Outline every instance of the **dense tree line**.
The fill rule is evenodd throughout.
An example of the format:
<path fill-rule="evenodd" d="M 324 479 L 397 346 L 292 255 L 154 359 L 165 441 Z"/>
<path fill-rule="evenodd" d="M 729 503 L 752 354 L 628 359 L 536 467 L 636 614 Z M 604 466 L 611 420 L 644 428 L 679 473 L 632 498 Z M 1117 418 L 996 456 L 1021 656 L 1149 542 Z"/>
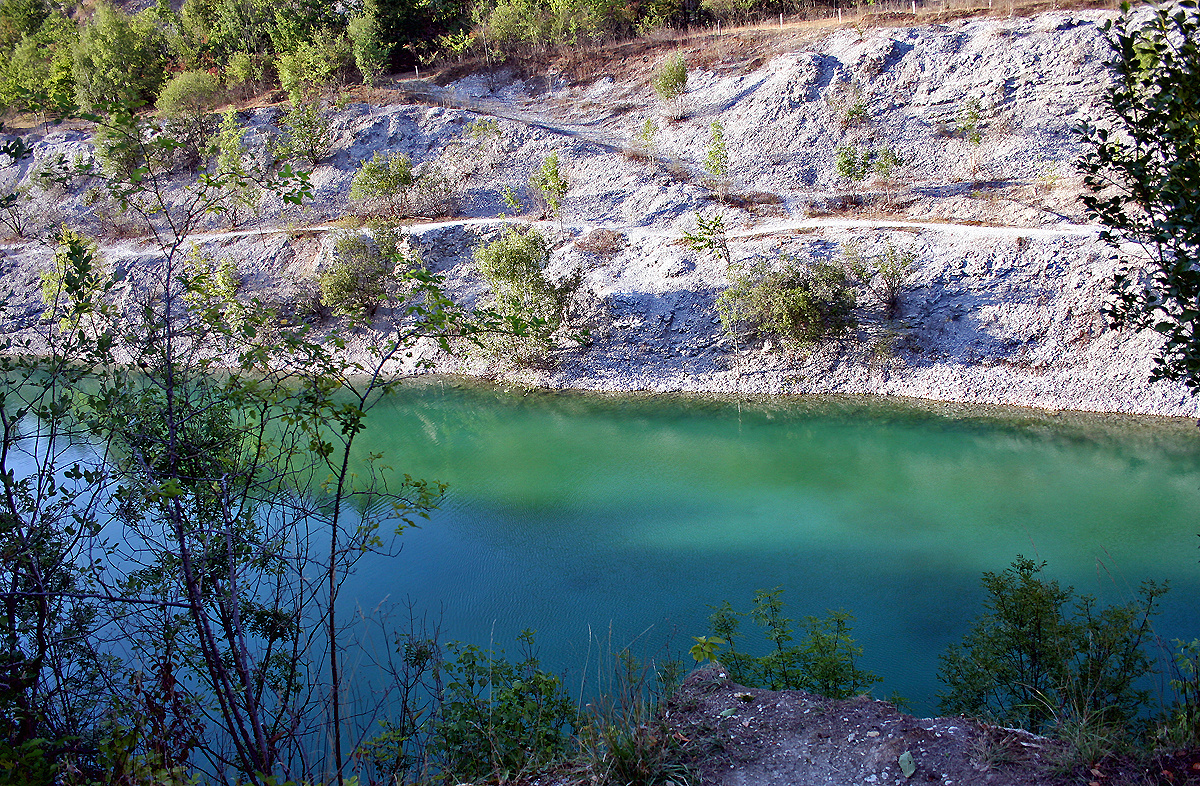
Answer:
<path fill-rule="evenodd" d="M 89 11 L 67 0 L 3 0 L 0 4 L 0 109 L 27 110 L 33 101 L 90 106 L 104 100 L 136 100 L 152 105 L 172 73 L 206 71 L 235 93 L 245 94 L 298 79 L 318 80 L 361 79 L 369 84 L 380 74 L 423 62 L 472 54 L 506 57 L 526 55 L 552 48 L 615 39 L 658 28 L 710 24 L 718 20 L 737 22 L 839 4 L 842 0 L 544 0 L 360 0 L 347 4 L 326 0 L 186 0 L 176 11 L 167 0 L 133 14 L 104 0 Z"/>

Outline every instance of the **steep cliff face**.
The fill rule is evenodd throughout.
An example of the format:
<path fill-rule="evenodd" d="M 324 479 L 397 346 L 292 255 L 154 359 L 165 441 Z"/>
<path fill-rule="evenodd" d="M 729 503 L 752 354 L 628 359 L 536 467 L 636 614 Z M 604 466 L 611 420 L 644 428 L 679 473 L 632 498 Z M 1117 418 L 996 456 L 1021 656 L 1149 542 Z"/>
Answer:
<path fill-rule="evenodd" d="M 440 371 L 499 376 L 538 385 L 609 390 L 703 390 L 758 394 L 825 392 L 914 396 L 954 401 L 1010 403 L 1050 408 L 1197 416 L 1200 408 L 1181 386 L 1147 383 L 1157 337 L 1110 330 L 1101 312 L 1118 259 L 1082 214 L 1073 162 L 1081 152 L 1072 127 L 1098 117 L 1108 75 L 1103 11 L 1073 11 L 1018 18 L 978 18 L 918 27 L 829 28 L 778 33 L 765 55 L 760 33 L 684 39 L 678 47 L 692 65 L 679 117 L 668 117 L 647 83 L 660 55 L 647 55 L 640 67 L 614 61 L 611 75 L 576 83 L 554 76 L 529 82 L 493 74 L 469 76 L 444 86 L 406 79 L 375 93 L 376 102 L 351 104 L 333 116 L 334 153 L 313 171 L 316 200 L 300 210 L 266 198 L 252 221 L 235 232 L 215 221 L 196 241 L 211 253 L 235 258 L 244 277 L 243 294 L 304 308 L 338 231 L 327 223 L 354 210 L 347 195 L 356 166 L 378 151 L 399 152 L 440 168 L 458 195 L 457 219 L 415 223 L 407 231 L 429 267 L 446 276 L 451 295 L 471 303 L 488 296 L 471 251 L 517 219 L 502 196 L 507 185 L 529 206 L 528 177 L 549 153 L 557 153 L 569 185 L 562 222 L 540 222 L 552 246 L 551 276 L 582 275 L 575 311 L 593 338 L 585 347 L 566 340 L 533 369 L 475 352 L 449 358 L 430 345 L 417 350 Z M 724 217 L 732 260 L 794 258 L 842 263 L 848 255 L 910 254 L 913 264 L 891 321 L 864 288 L 859 294 L 861 327 L 849 338 L 799 349 L 757 339 L 732 340 L 717 321 L 714 301 L 729 280 L 726 262 L 680 243 L 698 213 Z M 111 263 L 130 272 L 122 295 L 131 303 L 155 281 L 154 248 L 110 213 L 84 182 L 49 193 L 36 192 L 31 220 L 44 228 L 64 219 L 78 220 L 102 236 Z M 52 252 L 34 243 L 9 241 L 0 262 L 4 283 L 19 293 L 4 330 L 30 330 L 42 310 L 33 284 Z M 0 174 L 10 184 L 24 183 L 47 155 L 91 156 L 87 128 L 32 131 L 37 156 Z M 904 162 L 888 173 L 850 182 L 837 167 L 837 150 L 888 152 Z M 264 157 L 281 112 L 269 106 L 243 112 L 251 154 Z M 704 163 L 716 121 L 722 127 L 730 164 L 727 183 L 707 184 Z M 374 336 L 360 331 L 351 346 L 361 352 Z M 495 121 L 494 131 L 470 127 L 480 117 Z"/>

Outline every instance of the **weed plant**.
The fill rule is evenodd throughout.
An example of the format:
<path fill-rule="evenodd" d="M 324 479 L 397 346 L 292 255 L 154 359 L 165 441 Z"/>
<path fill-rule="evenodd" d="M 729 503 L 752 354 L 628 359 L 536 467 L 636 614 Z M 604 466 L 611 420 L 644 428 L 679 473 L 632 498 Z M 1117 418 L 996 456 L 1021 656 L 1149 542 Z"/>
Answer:
<path fill-rule="evenodd" d="M 502 782 L 546 763 L 567 757 L 579 718 L 575 705 L 566 692 L 560 677 L 542 669 L 535 650 L 534 631 L 524 630 L 518 638 L 521 646 L 521 659 L 515 663 L 506 658 L 502 649 L 484 649 L 474 645 L 452 643 L 444 665 L 446 682 L 433 744 L 445 774 L 454 776 L 454 783 L 500 776 Z"/>
<path fill-rule="evenodd" d="M 724 202 L 728 191 L 728 177 L 730 166 L 730 162 L 725 139 L 723 125 L 719 122 L 714 121 L 710 127 L 710 141 L 704 162 L 704 169 L 711 179 L 719 198 Z"/>

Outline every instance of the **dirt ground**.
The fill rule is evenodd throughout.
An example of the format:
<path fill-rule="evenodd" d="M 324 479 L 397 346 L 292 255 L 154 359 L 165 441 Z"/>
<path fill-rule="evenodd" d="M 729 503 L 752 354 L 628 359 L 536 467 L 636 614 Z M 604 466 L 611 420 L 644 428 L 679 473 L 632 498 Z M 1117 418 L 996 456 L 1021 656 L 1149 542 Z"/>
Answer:
<path fill-rule="evenodd" d="M 1066 745 L 1022 731 L 995 727 L 966 717 L 918 719 L 900 712 L 890 703 L 865 697 L 836 701 L 797 691 L 771 691 L 742 687 L 730 681 L 719 665 L 711 665 L 693 672 L 667 704 L 664 720 L 682 744 L 700 786 L 860 786 L 864 784 L 985 784 L 997 786 L 1056 786 L 1079 783 L 1091 786 L 1200 784 L 1200 752 L 1166 753 L 1149 762 L 1110 759 L 1088 765 L 1073 763 Z"/>

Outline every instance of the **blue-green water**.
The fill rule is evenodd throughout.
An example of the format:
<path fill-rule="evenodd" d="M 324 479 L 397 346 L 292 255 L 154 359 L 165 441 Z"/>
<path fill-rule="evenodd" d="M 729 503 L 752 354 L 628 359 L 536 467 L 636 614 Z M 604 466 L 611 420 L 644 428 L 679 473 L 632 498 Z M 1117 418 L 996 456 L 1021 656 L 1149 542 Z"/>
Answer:
<path fill-rule="evenodd" d="M 668 641 L 681 653 L 707 628 L 708 605 L 727 600 L 745 610 L 755 589 L 782 586 L 792 617 L 844 608 L 856 614 L 855 635 L 865 650 L 862 665 L 885 677 L 875 694 L 901 693 L 918 713 L 935 710 L 937 655 L 962 636 L 981 604 L 980 574 L 1004 569 L 1018 553 L 1048 561 L 1051 576 L 1110 602 L 1126 601 L 1143 578 L 1172 580 L 1157 631 L 1165 637 L 1200 637 L 1200 519 L 1200 429 L 1187 422 L 840 399 L 778 399 L 748 404 L 699 398 L 559 394 L 438 383 L 413 386 L 377 411 L 362 448 L 382 452 L 399 471 L 451 484 L 443 505 L 421 528 L 404 532 L 399 556 L 366 561 L 346 591 L 368 608 L 386 596 L 440 616 L 443 638 L 510 645 L 521 628 L 536 628 L 543 660 L 577 686 L 585 660 L 595 663 L 598 637 L 606 650 L 635 642 L 653 655 Z"/>

